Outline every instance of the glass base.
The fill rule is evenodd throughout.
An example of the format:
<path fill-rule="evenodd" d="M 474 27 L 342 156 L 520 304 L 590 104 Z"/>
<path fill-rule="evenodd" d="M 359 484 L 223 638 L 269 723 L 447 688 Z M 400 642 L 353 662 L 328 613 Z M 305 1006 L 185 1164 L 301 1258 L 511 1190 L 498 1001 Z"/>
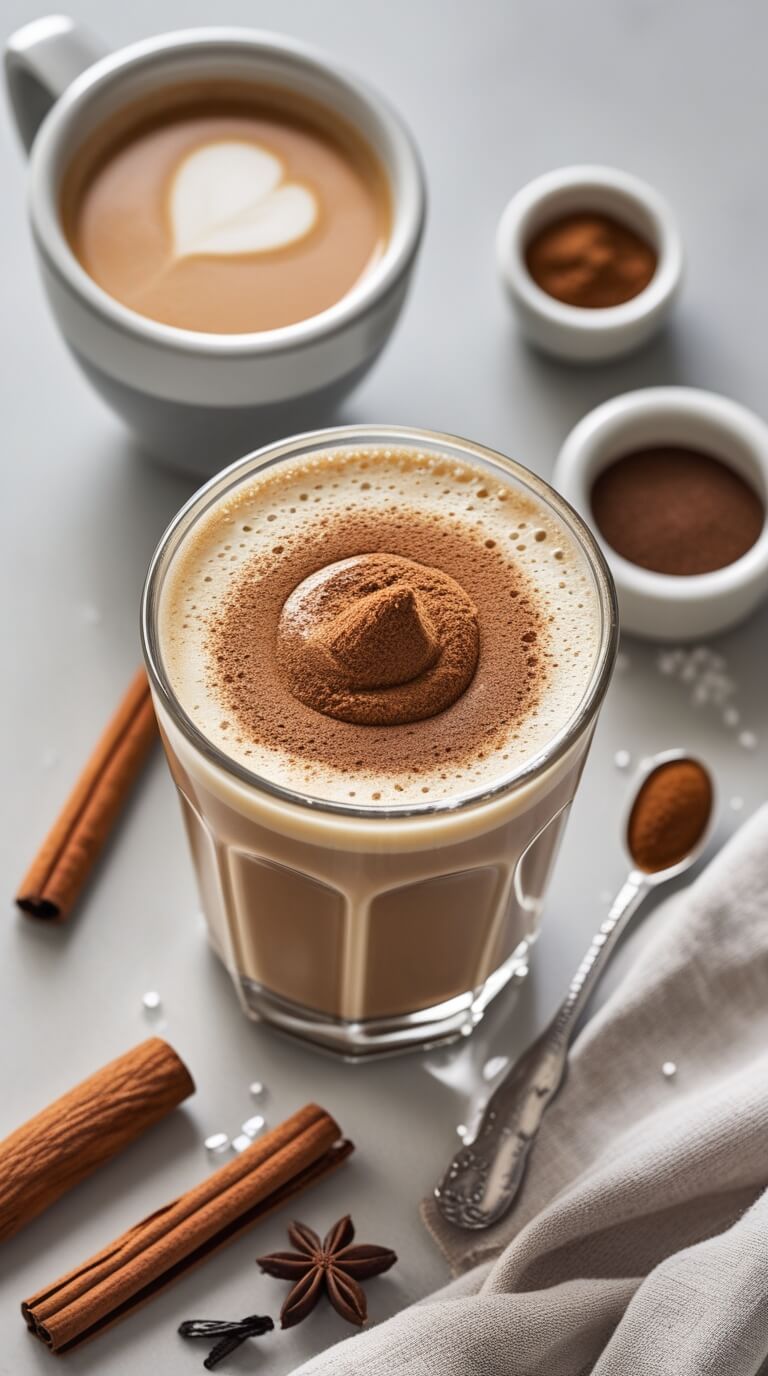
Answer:
<path fill-rule="evenodd" d="M 480 1021 L 491 1000 L 513 979 L 520 981 L 528 974 L 529 943 L 523 940 L 512 954 L 479 988 L 432 1007 L 392 1017 L 352 1021 L 318 1013 L 284 999 L 243 976 L 235 975 L 246 1014 L 255 1020 L 262 1020 L 303 1041 L 352 1061 L 364 1058 L 386 1056 L 445 1044 L 470 1034 Z"/>

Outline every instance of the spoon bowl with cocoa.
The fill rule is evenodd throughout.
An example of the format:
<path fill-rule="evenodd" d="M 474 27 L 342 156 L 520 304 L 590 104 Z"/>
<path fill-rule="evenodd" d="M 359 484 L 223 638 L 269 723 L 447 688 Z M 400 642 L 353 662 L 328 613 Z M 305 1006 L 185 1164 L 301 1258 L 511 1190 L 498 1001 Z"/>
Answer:
<path fill-rule="evenodd" d="M 434 1193 L 438 1209 L 447 1222 L 466 1229 L 483 1230 L 507 1214 L 519 1190 L 528 1158 L 545 1112 L 565 1079 L 569 1046 L 578 1023 L 617 946 L 650 891 L 680 876 L 699 858 L 709 836 L 714 809 L 714 788 L 710 773 L 702 763 L 681 748 L 659 753 L 645 762 L 638 775 L 622 833 L 630 861 L 629 873 L 573 976 L 564 999 L 547 1027 L 505 1074 L 485 1106 L 475 1134 L 455 1154 Z"/>

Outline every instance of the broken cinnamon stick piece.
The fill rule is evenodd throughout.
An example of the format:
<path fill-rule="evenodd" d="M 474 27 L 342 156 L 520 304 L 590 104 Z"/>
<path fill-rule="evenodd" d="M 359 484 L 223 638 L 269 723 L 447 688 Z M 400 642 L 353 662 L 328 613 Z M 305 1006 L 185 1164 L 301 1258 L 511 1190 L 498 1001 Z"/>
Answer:
<path fill-rule="evenodd" d="M 100 1069 L 0 1142 L 0 1241 L 8 1238 L 96 1168 L 117 1153 L 194 1092 L 195 1085 L 187 1069 L 171 1046 L 159 1037 L 147 1039 Z"/>
<path fill-rule="evenodd" d="M 147 677 L 142 668 L 137 674 L 100 739 L 54 825 L 40 848 L 17 893 L 16 903 L 27 915 L 51 921 L 62 921 L 68 916 L 105 842 L 153 741 L 158 734 Z"/>
<path fill-rule="evenodd" d="M 340 1139 L 340 1128 L 327 1112 L 310 1103 L 184 1195 L 160 1208 L 90 1259 L 22 1303 L 22 1312 L 30 1329 L 52 1352 L 61 1353 L 97 1334 L 134 1309 L 291 1196 L 337 1167 L 353 1151 L 353 1143 Z"/>

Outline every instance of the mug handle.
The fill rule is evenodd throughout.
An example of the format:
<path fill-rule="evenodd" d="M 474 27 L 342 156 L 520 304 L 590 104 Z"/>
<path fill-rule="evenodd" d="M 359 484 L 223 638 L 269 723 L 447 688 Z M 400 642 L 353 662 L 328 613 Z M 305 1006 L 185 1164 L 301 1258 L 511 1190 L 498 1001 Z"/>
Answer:
<path fill-rule="evenodd" d="M 11 107 L 25 149 L 29 152 L 40 125 L 51 107 L 76 77 L 110 51 L 106 45 L 83 29 L 68 16 L 52 15 L 34 21 L 17 30 L 8 40 L 5 50 L 5 68 L 6 84 Z"/>

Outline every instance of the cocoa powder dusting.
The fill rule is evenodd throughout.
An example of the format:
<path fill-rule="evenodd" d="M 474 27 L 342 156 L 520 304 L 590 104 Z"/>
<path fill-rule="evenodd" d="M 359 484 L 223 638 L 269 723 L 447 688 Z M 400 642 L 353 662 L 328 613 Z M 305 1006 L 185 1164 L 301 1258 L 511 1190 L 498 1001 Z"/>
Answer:
<path fill-rule="evenodd" d="M 323 647 L 346 677 L 349 688 L 380 689 L 408 682 L 419 676 L 432 666 L 440 651 L 433 632 L 413 590 L 405 584 L 394 584 L 369 593 L 353 601 L 327 625 L 321 627 L 312 637 L 313 643 Z"/>
<path fill-rule="evenodd" d="M 277 633 L 277 660 L 294 696 L 314 710 L 331 717 L 364 725 L 400 725 L 424 720 L 448 708 L 470 684 L 480 652 L 476 608 L 455 580 L 440 570 L 394 555 L 372 554 L 333 563 L 293 591 L 282 612 Z"/>
<path fill-rule="evenodd" d="M 702 837 L 709 820 L 713 799 L 711 779 L 703 766 L 691 759 L 679 759 L 660 765 L 645 781 L 635 801 L 629 820 L 627 837 L 630 854 L 638 868 L 647 873 L 657 873 L 678 863 L 687 857 Z"/>
<path fill-rule="evenodd" d="M 278 549 L 254 557 L 243 567 L 229 597 L 208 623 L 215 689 L 234 730 L 256 743 L 303 761 L 309 775 L 313 764 L 359 775 L 417 774 L 443 767 L 451 771 L 501 745 L 516 722 L 535 713 L 547 677 L 548 635 L 533 589 L 508 555 L 441 516 L 399 507 L 390 511 L 339 511 L 320 519 L 316 541 L 286 535 Z"/>

